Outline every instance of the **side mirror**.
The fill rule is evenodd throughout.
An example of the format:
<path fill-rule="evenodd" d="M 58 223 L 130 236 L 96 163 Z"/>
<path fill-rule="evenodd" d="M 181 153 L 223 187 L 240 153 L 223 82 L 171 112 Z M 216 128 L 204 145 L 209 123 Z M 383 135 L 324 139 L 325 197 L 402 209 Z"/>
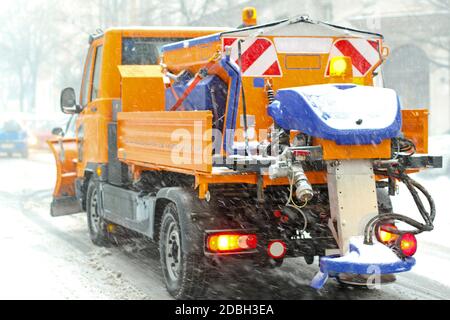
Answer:
<path fill-rule="evenodd" d="M 51 135 L 63 137 L 64 135 L 64 131 L 63 129 L 58 127 L 59 128 L 54 128 L 51 133 L 53 134 Z"/>
<path fill-rule="evenodd" d="M 67 88 L 62 91 L 60 103 L 61 111 L 66 114 L 76 114 L 81 112 L 81 110 L 80 106 L 76 104 L 76 97 L 75 90 L 72 88 Z"/>

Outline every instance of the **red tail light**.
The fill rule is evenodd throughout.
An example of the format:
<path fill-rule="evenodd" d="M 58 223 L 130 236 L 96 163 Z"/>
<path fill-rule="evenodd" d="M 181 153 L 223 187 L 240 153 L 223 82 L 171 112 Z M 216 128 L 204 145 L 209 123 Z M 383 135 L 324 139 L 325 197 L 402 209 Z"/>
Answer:
<path fill-rule="evenodd" d="M 416 237 L 412 234 L 410 233 L 406 233 L 401 236 L 398 240 L 398 246 L 401 251 L 402 254 L 407 257 L 412 257 L 417 251 L 417 241 Z"/>
<path fill-rule="evenodd" d="M 256 234 L 232 234 L 222 233 L 218 234 L 209 235 L 207 240 L 208 250 L 214 253 L 221 253 L 242 252 L 256 249 L 258 242 Z"/>
<path fill-rule="evenodd" d="M 393 243 L 398 239 L 398 235 L 392 232 L 392 230 L 398 230 L 396 226 L 392 224 L 387 224 L 379 227 L 377 235 L 378 240 L 384 244 L 391 244 Z"/>
<path fill-rule="evenodd" d="M 282 216 L 283 215 L 281 210 L 275 210 L 274 213 L 274 217 L 280 219 Z"/>

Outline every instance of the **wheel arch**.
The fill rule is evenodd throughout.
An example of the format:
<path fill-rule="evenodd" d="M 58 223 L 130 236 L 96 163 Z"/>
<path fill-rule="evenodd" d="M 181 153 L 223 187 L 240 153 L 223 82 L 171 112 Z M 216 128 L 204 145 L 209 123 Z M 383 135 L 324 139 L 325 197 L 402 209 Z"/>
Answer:
<path fill-rule="evenodd" d="M 78 197 L 82 205 L 82 209 L 87 212 L 87 195 L 89 183 L 93 176 L 94 176 L 93 172 L 89 170 L 85 170 L 83 179 L 81 180 L 80 185 L 77 189 L 77 192 L 79 192 Z"/>
<path fill-rule="evenodd" d="M 186 189 L 184 188 L 174 187 L 162 189 L 158 192 L 152 219 L 153 223 L 152 225 L 153 237 L 155 241 L 159 241 L 159 236 L 162 218 L 165 208 L 169 203 L 173 203 L 177 209 L 181 231 L 182 242 L 184 243 L 183 250 L 189 252 L 198 251 L 198 246 L 203 243 L 203 233 L 194 221 L 193 213 L 197 211 L 200 207 L 201 203 L 193 190 Z"/>
<path fill-rule="evenodd" d="M 88 163 L 85 169 L 84 168 L 84 173 L 83 178 L 79 179 L 80 180 L 79 184 L 76 189 L 77 189 L 77 196 L 80 201 L 82 205 L 82 210 L 86 211 L 87 194 L 89 183 L 91 179 L 96 179 L 102 182 L 107 182 L 107 175 L 106 177 L 107 172 L 106 165 L 99 163 Z M 100 177 L 96 173 L 98 168 L 101 168 L 102 173 Z"/>

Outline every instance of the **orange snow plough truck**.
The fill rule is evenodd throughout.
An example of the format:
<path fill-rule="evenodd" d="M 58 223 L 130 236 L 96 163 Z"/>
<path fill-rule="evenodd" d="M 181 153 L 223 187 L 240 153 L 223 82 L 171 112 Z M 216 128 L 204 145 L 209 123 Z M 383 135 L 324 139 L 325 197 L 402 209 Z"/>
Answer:
<path fill-rule="evenodd" d="M 416 235 L 433 229 L 435 206 L 429 193 L 408 175 L 422 169 L 441 166 L 442 158 L 428 156 L 428 114 L 426 110 L 406 110 L 401 107 L 399 97 L 393 90 L 380 87 L 381 67 L 388 54 L 381 35 L 317 22 L 305 16 L 264 25 L 223 31 L 183 29 L 177 30 L 111 30 L 93 38 L 87 61 L 80 106 L 75 103 L 73 89 L 64 90 L 61 98 L 63 111 L 78 114 L 76 140 L 61 138 L 50 142 L 58 164 L 58 182 L 52 207 L 53 216 L 86 210 L 91 238 L 96 245 L 108 245 L 121 228 L 132 231 L 159 242 L 162 267 L 168 290 L 175 298 L 202 297 L 215 276 L 209 271 L 237 261 L 249 260 L 260 267 L 280 267 L 287 258 L 303 257 L 309 265 L 319 258 L 318 273 L 311 285 L 319 290 L 329 277 L 354 285 L 367 285 L 375 274 L 382 284 L 394 281 L 397 273 L 408 271 L 415 265 Z M 390 199 L 396 192 L 398 183 L 406 183 L 424 220 L 417 221 L 393 210 Z M 419 194 L 423 194 L 430 206 L 424 204 Z"/>

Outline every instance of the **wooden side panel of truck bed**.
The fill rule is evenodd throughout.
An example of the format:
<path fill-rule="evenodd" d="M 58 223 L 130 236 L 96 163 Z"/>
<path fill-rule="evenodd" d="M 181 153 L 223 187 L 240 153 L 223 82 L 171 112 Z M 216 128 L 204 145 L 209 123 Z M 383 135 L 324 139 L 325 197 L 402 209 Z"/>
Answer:
<path fill-rule="evenodd" d="M 194 111 L 190 112 L 123 112 L 118 114 L 118 156 L 121 161 L 128 163 L 150 168 L 189 173 L 211 173 L 212 169 L 212 113 L 208 111 Z"/>

